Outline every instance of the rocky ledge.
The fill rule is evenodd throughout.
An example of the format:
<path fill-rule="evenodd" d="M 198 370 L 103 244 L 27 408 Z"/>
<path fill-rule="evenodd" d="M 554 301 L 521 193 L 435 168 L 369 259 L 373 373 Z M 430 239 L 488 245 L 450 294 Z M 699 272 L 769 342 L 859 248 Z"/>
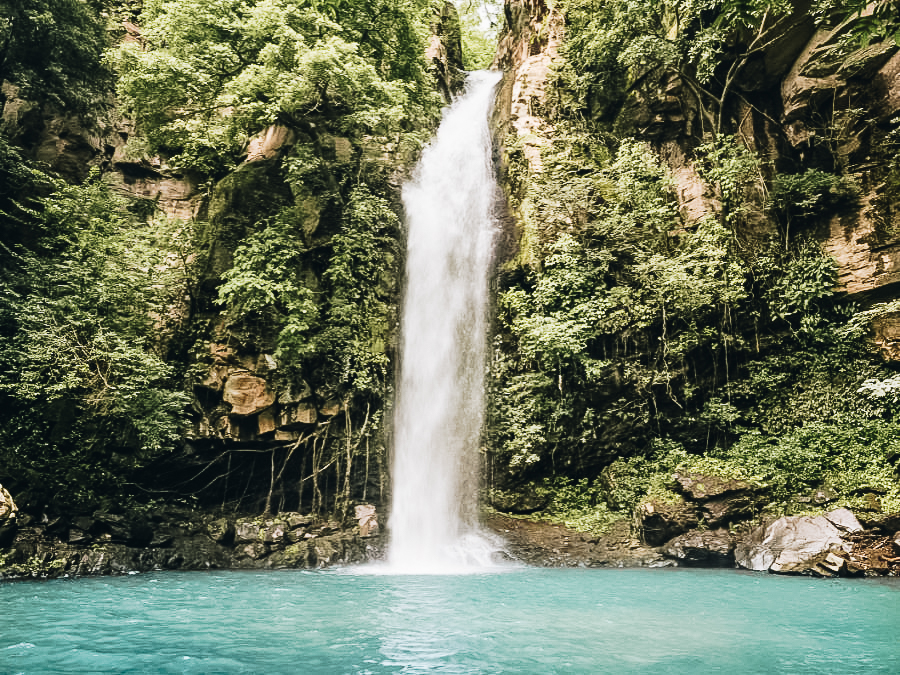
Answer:
<path fill-rule="evenodd" d="M 36 522 L 29 517 L 20 518 L 13 535 L 0 544 L 0 579 L 49 578 L 64 576 L 104 575 L 163 570 L 314 568 L 369 561 L 381 557 L 383 544 L 374 507 L 370 505 L 356 506 L 357 520 L 346 523 L 318 519 L 299 513 L 283 513 L 273 516 L 227 516 L 184 509 L 169 509 L 148 513 L 120 514 L 101 512 L 68 520 L 61 518 Z"/>
<path fill-rule="evenodd" d="M 528 564 L 550 567 L 699 567 L 738 568 L 784 574 L 802 574 L 828 577 L 839 576 L 900 576 L 900 514 L 881 515 L 860 520 L 847 509 L 836 509 L 821 516 L 787 516 L 762 522 L 755 527 L 705 529 L 696 527 L 683 531 L 659 545 L 651 545 L 640 534 L 640 527 L 626 520 L 616 521 L 608 533 L 600 536 L 575 531 L 556 524 L 513 517 L 498 513 L 490 513 L 485 520 L 488 527 L 505 539 L 510 556 Z M 683 526 L 683 510 L 677 510 L 675 516 Z"/>

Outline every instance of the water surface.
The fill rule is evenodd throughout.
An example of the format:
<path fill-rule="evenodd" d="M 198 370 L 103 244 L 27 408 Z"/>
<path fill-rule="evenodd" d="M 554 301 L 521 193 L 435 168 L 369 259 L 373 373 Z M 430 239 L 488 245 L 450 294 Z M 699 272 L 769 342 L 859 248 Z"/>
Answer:
<path fill-rule="evenodd" d="M 900 673 L 900 584 L 895 580 L 826 580 L 721 571 L 655 570 L 521 570 L 504 573 L 451 576 L 384 576 L 349 568 L 343 571 L 165 572 L 125 577 L 0 584 L 0 673 L 96 672 L 159 673 Z"/>

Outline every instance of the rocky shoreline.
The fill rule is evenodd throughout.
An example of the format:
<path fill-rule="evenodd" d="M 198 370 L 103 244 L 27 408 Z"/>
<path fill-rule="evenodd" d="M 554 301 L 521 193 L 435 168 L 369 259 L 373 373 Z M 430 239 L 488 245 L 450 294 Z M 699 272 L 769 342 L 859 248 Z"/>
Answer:
<path fill-rule="evenodd" d="M 615 523 L 608 534 L 598 536 L 575 531 L 558 524 L 524 519 L 498 513 L 491 513 L 485 521 L 489 528 L 506 540 L 509 555 L 528 564 L 549 567 L 661 567 L 736 568 L 786 574 L 804 574 L 824 577 L 845 576 L 900 576 L 900 513 L 866 520 L 865 526 L 846 509 L 838 509 L 822 516 L 787 516 L 761 523 L 757 527 L 734 531 L 722 528 L 714 530 L 693 529 L 677 536 L 658 546 L 652 546 L 633 535 L 631 523 L 623 520 Z M 844 527 L 834 524 L 835 520 L 844 523 Z"/>
<path fill-rule="evenodd" d="M 90 516 L 80 516 L 70 520 L 59 518 L 37 522 L 30 516 L 20 517 L 13 533 L 7 526 L 5 540 L 0 540 L 0 581 L 5 580 L 111 575 L 164 570 L 317 568 L 334 565 L 366 562 L 380 558 L 384 547 L 374 508 L 370 504 L 356 507 L 357 520 L 346 523 L 320 520 L 300 513 L 283 513 L 273 516 L 231 516 L 172 508 L 149 513 L 118 514 L 99 511 Z"/>
<path fill-rule="evenodd" d="M 739 485 L 696 477 L 681 480 L 691 488 L 681 502 L 664 504 L 643 503 L 632 520 L 617 520 L 603 536 L 574 531 L 558 524 L 491 511 L 484 516 L 484 526 L 504 540 L 506 556 L 526 564 L 544 567 L 712 567 L 822 576 L 900 576 L 900 514 L 855 514 L 842 507 L 817 516 L 803 515 L 751 520 L 723 507 L 716 528 L 705 527 L 696 521 L 696 511 L 715 509 L 708 502 L 745 504 Z M 341 522 L 291 512 L 274 515 L 234 515 L 171 507 L 125 513 L 101 511 L 72 518 L 40 518 L 18 512 L 9 494 L 0 486 L 0 580 L 110 575 L 165 570 L 317 568 L 382 560 L 386 542 L 373 504 L 356 505 L 353 519 Z"/>

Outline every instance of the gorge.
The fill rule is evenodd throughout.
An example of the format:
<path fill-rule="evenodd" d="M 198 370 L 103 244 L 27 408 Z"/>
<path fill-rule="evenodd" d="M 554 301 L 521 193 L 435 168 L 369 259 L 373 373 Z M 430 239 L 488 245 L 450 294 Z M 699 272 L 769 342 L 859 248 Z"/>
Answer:
<path fill-rule="evenodd" d="M 823 544 L 796 570 L 814 574 L 896 574 L 900 555 L 896 357 L 897 29 L 889 3 L 833 8 L 762 4 L 743 14 L 727 1 L 703 10 L 678 3 L 509 0 L 500 14 L 498 99 L 490 124 L 492 163 L 437 177 L 456 184 L 430 197 L 406 182 L 468 66 L 485 66 L 494 53 L 479 16 L 442 2 L 225 2 L 216 12 L 199 0 L 169 0 L 138 5 L 39 0 L 53 23 L 2 5 L 10 51 L 3 66 L 2 243 L 3 305 L 0 546 L 5 577 L 59 576 L 170 569 L 315 567 L 384 557 L 387 532 L 419 532 L 407 541 L 463 532 L 479 518 L 510 540 L 514 557 L 548 565 L 734 565 L 740 555 L 800 523 L 824 534 Z M 436 204 L 472 179 L 484 189 L 477 199 L 494 209 L 496 256 L 476 277 L 490 284 L 493 299 L 461 321 L 488 338 L 483 357 L 474 342 L 441 361 L 472 387 L 447 406 L 430 405 L 444 390 L 423 359 L 442 356 L 438 338 L 423 339 L 423 355 L 403 355 L 414 322 L 399 319 L 405 268 L 410 269 L 407 299 L 423 292 L 423 329 L 434 329 L 455 299 L 422 262 L 427 282 L 412 282 L 416 261 L 405 247 L 418 200 Z M 402 481 L 409 450 L 421 451 L 430 432 L 411 430 L 441 409 L 454 416 L 434 422 L 444 440 L 460 439 L 479 474 L 443 491 L 436 480 Z M 79 45 L 65 63 L 34 56 L 42 43 Z M 483 393 L 472 377 L 482 362 L 489 369 Z M 403 389 L 416 376 L 430 389 Z M 421 520 L 409 531 L 403 513 Z"/>

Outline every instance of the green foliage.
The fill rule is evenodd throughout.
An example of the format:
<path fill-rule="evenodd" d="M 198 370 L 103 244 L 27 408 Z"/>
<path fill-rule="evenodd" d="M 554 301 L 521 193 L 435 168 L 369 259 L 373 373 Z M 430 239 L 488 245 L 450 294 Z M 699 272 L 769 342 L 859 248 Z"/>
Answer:
<path fill-rule="evenodd" d="M 330 239 L 331 254 L 320 282 L 310 271 L 316 254 L 304 241 L 303 220 L 293 208 L 285 209 L 247 239 L 235 252 L 233 267 L 225 275 L 219 291 L 219 303 L 224 306 L 233 323 L 278 335 L 276 358 L 294 378 L 313 380 L 348 394 L 384 393 L 388 364 L 386 352 L 396 292 L 399 220 L 384 199 L 372 194 L 366 187 L 358 187 L 351 192 L 341 214 L 341 230 Z"/>
<path fill-rule="evenodd" d="M 123 103 L 132 111 L 151 149 L 166 151 L 179 164 L 210 172 L 232 165 L 248 137 L 275 123 L 301 130 L 314 121 L 342 134 L 394 136 L 431 118 L 437 108 L 437 98 L 430 89 L 423 60 L 424 45 L 423 2 L 408 0 L 400 2 L 334 2 L 311 3 L 300 0 L 221 0 L 214 3 L 198 0 L 154 0 L 144 5 L 142 44 L 125 44 L 109 55 L 120 75 L 118 90 Z"/>
<path fill-rule="evenodd" d="M 173 369 L 162 361 L 152 340 L 154 316 L 160 320 L 170 308 L 159 304 L 169 276 L 169 261 L 154 229 L 135 221 L 104 184 L 94 178 L 82 187 L 57 184 L 51 196 L 37 200 L 29 213 L 35 233 L 31 248 L 18 245 L 11 249 L 11 263 L 4 271 L 4 293 L 0 299 L 0 321 L 8 338 L 0 350 L 0 394 L 6 414 L 1 441 L 4 473 L 18 484 L 28 485 L 34 499 L 51 499 L 59 504 L 92 506 L 104 498 L 120 497 L 127 469 L 178 444 L 186 397 L 172 386 Z"/>
<path fill-rule="evenodd" d="M 43 102 L 47 101 L 84 112 L 89 104 L 96 104 L 111 82 L 108 72 L 100 66 L 100 58 L 107 44 L 105 23 L 100 14 L 104 4 L 101 0 L 13 0 L 0 3 L 0 82 L 6 80 L 20 88 L 19 95 L 32 101 Z"/>
<path fill-rule="evenodd" d="M 547 478 L 531 483 L 524 489 L 535 496 L 538 501 L 547 501 L 547 506 L 537 513 L 527 516 L 528 519 L 558 523 L 576 531 L 600 535 L 605 534 L 615 522 L 624 518 L 626 514 L 611 512 L 604 502 L 601 489 L 586 479 L 576 481 L 563 477 Z"/>
<path fill-rule="evenodd" d="M 462 0 L 457 3 L 462 34 L 463 65 L 466 70 L 476 70 L 489 68 L 494 58 L 496 50 L 498 33 L 497 16 L 497 8 L 490 2 L 471 0 Z"/>

